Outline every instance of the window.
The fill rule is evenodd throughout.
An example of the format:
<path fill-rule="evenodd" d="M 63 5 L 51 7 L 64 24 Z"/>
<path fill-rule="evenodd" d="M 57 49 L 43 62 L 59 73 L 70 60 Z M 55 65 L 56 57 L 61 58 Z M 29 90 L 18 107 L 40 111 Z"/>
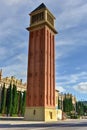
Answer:
<path fill-rule="evenodd" d="M 47 19 L 53 26 L 54 24 L 54 20 L 49 14 L 48 12 L 47 15 Z"/>
<path fill-rule="evenodd" d="M 35 115 L 36 114 L 36 110 L 34 108 L 33 114 Z"/>
<path fill-rule="evenodd" d="M 52 118 L 52 112 L 49 112 L 50 118 L 51 120 Z"/>
<path fill-rule="evenodd" d="M 33 24 L 44 19 L 44 12 L 40 12 L 42 13 L 39 13 L 35 15 L 32 16 L 32 18 L 31 23 Z"/>

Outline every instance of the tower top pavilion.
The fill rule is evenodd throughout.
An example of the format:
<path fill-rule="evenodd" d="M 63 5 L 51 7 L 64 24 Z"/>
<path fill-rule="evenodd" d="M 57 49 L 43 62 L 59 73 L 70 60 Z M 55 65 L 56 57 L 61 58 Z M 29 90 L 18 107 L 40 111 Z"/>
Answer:
<path fill-rule="evenodd" d="M 43 25 L 43 24 L 49 26 L 55 34 L 56 32 L 57 34 L 56 28 L 55 30 L 54 23 L 55 17 L 54 16 L 48 9 L 43 2 L 42 4 L 41 4 L 35 9 L 30 13 L 30 27 L 27 28 L 28 31 L 32 30 L 32 28 L 34 28 L 38 26 Z"/>

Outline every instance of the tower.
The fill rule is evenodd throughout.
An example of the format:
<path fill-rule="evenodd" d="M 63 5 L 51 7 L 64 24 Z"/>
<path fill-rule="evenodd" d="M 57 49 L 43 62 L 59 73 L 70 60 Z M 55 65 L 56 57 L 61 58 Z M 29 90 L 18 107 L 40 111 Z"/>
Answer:
<path fill-rule="evenodd" d="M 27 96 L 26 103 L 25 118 L 26 120 L 51 121 L 55 121 L 56 119 L 55 99 L 55 35 L 57 32 L 54 27 L 54 22 L 55 18 L 52 14 L 43 3 L 33 11 L 30 14 L 30 27 L 27 28 L 28 31 L 30 31 L 29 36 L 29 44 L 28 63 L 27 82 Z"/>

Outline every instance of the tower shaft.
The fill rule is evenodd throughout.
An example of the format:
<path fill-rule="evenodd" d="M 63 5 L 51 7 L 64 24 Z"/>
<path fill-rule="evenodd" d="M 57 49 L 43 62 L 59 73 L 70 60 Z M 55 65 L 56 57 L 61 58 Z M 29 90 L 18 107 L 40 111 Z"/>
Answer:
<path fill-rule="evenodd" d="M 27 84 L 27 97 L 26 104 L 25 119 L 31 120 L 35 120 L 50 121 L 56 120 L 55 98 L 55 35 L 56 31 L 54 28 L 54 18 L 52 14 L 50 13 L 46 7 L 47 6 L 42 6 L 44 7 L 40 8 L 41 4 L 39 7 L 30 14 L 31 18 L 31 23 L 29 28 L 27 28 L 29 32 L 30 30 L 29 39 L 29 46 L 28 61 L 28 65 Z"/>

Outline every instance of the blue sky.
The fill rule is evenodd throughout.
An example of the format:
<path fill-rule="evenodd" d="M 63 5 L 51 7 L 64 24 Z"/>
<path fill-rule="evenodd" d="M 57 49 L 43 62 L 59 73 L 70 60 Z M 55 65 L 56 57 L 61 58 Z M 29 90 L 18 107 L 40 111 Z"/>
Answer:
<path fill-rule="evenodd" d="M 56 36 L 56 41 L 55 39 L 56 44 L 55 49 L 56 47 L 56 88 L 60 90 L 60 92 L 67 93 L 71 93 L 76 96 L 78 100 L 87 100 L 87 0 L 83 1 L 84 0 L 62 0 L 64 1 L 56 0 L 34 0 L 36 1 L 30 0 L 1 0 L 0 3 L 0 69 L 3 69 L 3 76 L 11 76 L 13 75 L 20 79 L 23 79 L 23 82 L 26 82 L 27 69 L 27 65 L 28 43 L 29 35 L 25 28 L 29 26 L 29 16 L 28 14 L 43 2 L 54 15 L 56 17 L 55 26 L 56 30 L 59 32 Z"/>

